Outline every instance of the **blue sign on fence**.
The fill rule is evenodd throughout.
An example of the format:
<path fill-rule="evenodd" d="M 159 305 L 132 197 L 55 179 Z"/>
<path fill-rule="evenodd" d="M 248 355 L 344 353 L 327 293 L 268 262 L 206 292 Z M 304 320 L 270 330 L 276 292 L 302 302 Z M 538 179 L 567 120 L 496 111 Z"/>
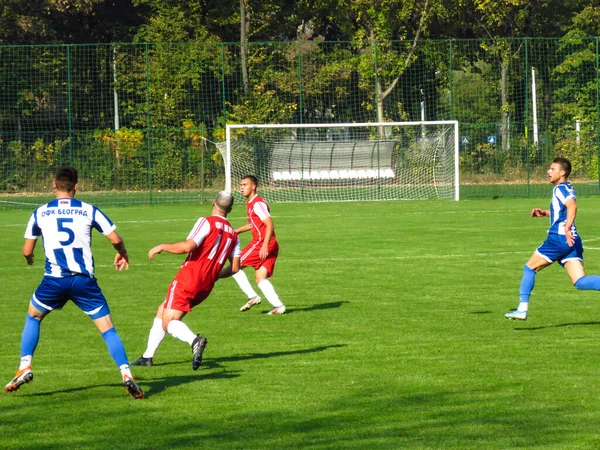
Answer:
<path fill-rule="evenodd" d="M 468 144 L 469 142 L 468 136 L 462 136 L 461 139 L 461 143 L 464 145 Z"/>
<path fill-rule="evenodd" d="M 490 136 L 488 136 L 488 144 L 493 145 L 497 144 L 496 143 L 496 136 L 494 135 Z"/>

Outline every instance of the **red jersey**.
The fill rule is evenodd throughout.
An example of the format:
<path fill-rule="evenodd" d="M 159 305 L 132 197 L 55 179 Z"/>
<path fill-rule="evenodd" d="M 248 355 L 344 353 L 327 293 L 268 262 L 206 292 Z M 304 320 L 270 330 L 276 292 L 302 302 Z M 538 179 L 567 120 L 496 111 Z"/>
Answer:
<path fill-rule="evenodd" d="M 246 203 L 248 223 L 251 225 L 252 240 L 262 243 L 264 241 L 264 237 L 266 233 L 266 226 L 263 221 L 264 220 L 270 217 L 270 210 L 268 205 L 260 196 L 256 195 Z M 275 240 L 275 233 L 273 232 L 272 240 Z"/>
<path fill-rule="evenodd" d="M 187 292 L 210 292 L 215 284 L 218 275 L 228 258 L 240 256 L 240 245 L 238 236 L 225 217 L 215 216 L 199 218 L 186 240 L 195 240 L 198 247 L 189 253 L 175 278 L 180 285 L 184 285 Z"/>

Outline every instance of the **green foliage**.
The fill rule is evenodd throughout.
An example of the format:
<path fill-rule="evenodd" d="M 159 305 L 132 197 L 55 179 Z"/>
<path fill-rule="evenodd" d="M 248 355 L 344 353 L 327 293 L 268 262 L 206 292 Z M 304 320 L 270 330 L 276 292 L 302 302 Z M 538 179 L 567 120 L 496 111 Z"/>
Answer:
<path fill-rule="evenodd" d="M 46 143 L 42 138 L 38 138 L 30 146 L 20 141 L 12 141 L 7 143 L 5 153 L 1 165 L 4 175 L 2 184 L 5 191 L 10 192 L 16 192 L 26 190 L 38 190 L 46 188 L 52 184 L 52 178 L 55 168 L 61 163 L 63 154 L 69 145 L 69 141 L 58 139 L 52 142 Z"/>
<path fill-rule="evenodd" d="M 243 99 L 239 103 L 233 104 L 227 104 L 231 111 L 227 114 L 229 123 L 265 123 L 267 117 L 270 123 L 290 123 L 297 106 L 296 102 L 287 102 L 276 94 L 278 93 L 274 89 L 270 89 L 264 85 L 260 84 L 253 87 Z"/>

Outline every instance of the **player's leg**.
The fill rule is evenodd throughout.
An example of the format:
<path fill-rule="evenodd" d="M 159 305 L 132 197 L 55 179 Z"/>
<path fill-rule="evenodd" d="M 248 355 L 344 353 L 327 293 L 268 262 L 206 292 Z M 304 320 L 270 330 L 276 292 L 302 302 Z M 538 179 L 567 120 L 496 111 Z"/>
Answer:
<path fill-rule="evenodd" d="M 192 347 L 193 356 L 192 363 L 192 369 L 197 370 L 202 363 L 202 358 L 203 352 L 207 344 L 207 339 L 194 333 L 182 320 L 187 312 L 174 309 L 165 308 L 163 311 L 163 328 L 171 335 L 175 338 L 187 343 Z"/>
<path fill-rule="evenodd" d="M 240 308 L 241 312 L 247 311 L 255 305 L 261 304 L 261 298 L 256 292 L 251 285 L 246 274 L 245 273 L 242 268 L 236 273 L 232 276 L 240 288 L 248 298 L 247 302 Z"/>
<path fill-rule="evenodd" d="M 253 288 L 248 279 L 248 278 L 243 269 L 246 267 L 256 267 L 260 261 L 259 256 L 260 247 L 257 242 L 253 241 L 241 251 L 240 262 L 240 270 L 232 276 L 240 288 L 248 298 L 247 302 L 240 308 L 241 312 L 247 311 L 254 306 L 261 303 L 261 299 L 260 297 Z M 231 272 L 231 266 L 228 267 L 229 272 Z"/>
<path fill-rule="evenodd" d="M 571 253 L 561 260 L 561 264 L 563 264 L 570 278 L 574 285 L 574 287 L 580 290 L 600 290 L 600 276 L 596 275 L 586 275 L 585 273 L 583 261 L 583 249 L 580 238 L 577 236 L 575 244 L 572 248 Z"/>
<path fill-rule="evenodd" d="M 15 376 L 5 387 L 5 392 L 10 392 L 18 390 L 22 385 L 33 381 L 32 364 L 32 358 L 39 341 L 40 329 L 41 322 L 46 315 L 30 304 L 24 327 L 22 334 L 21 347 L 21 358 L 19 368 Z"/>
<path fill-rule="evenodd" d="M 45 316 L 55 309 L 60 309 L 66 301 L 63 294 L 65 287 L 64 279 L 58 279 L 51 277 L 44 277 L 31 298 L 21 340 L 21 359 L 18 371 L 14 378 L 5 387 L 5 391 L 9 392 L 17 390 L 24 384 L 28 383 L 33 380 L 32 365 L 32 359 L 38 344 L 40 335 L 40 328 L 41 322 Z"/>
<path fill-rule="evenodd" d="M 131 364 L 135 366 L 152 366 L 155 353 L 163 340 L 166 334 L 162 324 L 163 321 L 162 316 L 164 307 L 164 303 L 161 303 L 157 310 L 153 323 L 149 333 L 146 349 L 140 358 Z"/>
<path fill-rule="evenodd" d="M 516 310 L 505 314 L 506 319 L 519 320 L 526 320 L 527 318 L 529 302 L 531 293 L 535 285 L 535 277 L 537 272 L 552 264 L 552 260 L 551 260 L 543 254 L 537 249 L 532 255 L 526 264 L 524 265 L 522 278 L 519 293 L 520 302 Z"/>
<path fill-rule="evenodd" d="M 257 285 L 262 292 L 265 298 L 270 302 L 273 307 L 268 313 L 270 315 L 275 315 L 284 314 L 286 310 L 285 306 L 281 301 L 272 284 L 269 279 L 271 272 L 274 266 L 274 261 L 270 262 L 268 258 L 264 263 L 255 273 L 256 281 Z"/>
<path fill-rule="evenodd" d="M 139 399 L 144 398 L 144 394 L 135 381 L 131 372 L 129 363 L 123 343 L 114 326 L 107 301 L 97 283 L 96 279 L 81 276 L 71 277 L 72 288 L 71 293 L 72 300 L 94 323 L 101 335 L 111 356 L 119 369 L 126 391 L 135 399 Z"/>
<path fill-rule="evenodd" d="M 135 399 L 140 399 L 144 398 L 144 394 L 137 384 L 131 372 L 128 360 L 124 346 L 112 322 L 110 313 L 100 317 L 90 316 L 98 329 L 107 346 L 109 352 L 120 371 L 126 391 Z"/>

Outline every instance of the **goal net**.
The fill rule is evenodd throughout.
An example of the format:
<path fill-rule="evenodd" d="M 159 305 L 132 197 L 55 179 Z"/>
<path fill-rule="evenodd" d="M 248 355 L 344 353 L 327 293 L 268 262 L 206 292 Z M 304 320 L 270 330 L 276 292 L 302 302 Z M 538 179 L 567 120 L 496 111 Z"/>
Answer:
<path fill-rule="evenodd" d="M 226 190 L 236 190 L 243 175 L 255 175 L 259 180 L 260 195 L 270 202 L 298 202 L 382 200 L 405 199 L 459 199 L 458 162 L 458 121 L 431 121 L 340 124 L 266 124 L 226 125 L 226 142 L 217 144 L 224 158 Z"/>

